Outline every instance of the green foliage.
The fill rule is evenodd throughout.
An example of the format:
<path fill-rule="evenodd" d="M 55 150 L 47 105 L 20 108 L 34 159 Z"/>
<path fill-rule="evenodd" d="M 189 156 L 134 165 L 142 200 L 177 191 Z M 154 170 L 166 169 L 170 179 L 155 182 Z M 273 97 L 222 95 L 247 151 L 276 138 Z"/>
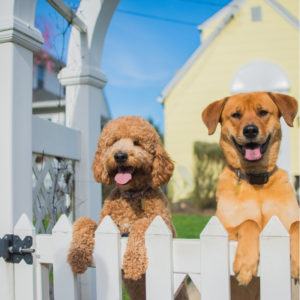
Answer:
<path fill-rule="evenodd" d="M 122 287 L 122 300 L 130 300 L 130 298 L 126 289 L 124 285 Z"/>
<path fill-rule="evenodd" d="M 174 214 L 172 218 L 174 226 L 175 226 L 178 238 L 188 238 L 190 239 L 195 238 L 199 238 L 199 235 L 202 231 L 208 222 L 210 218 L 210 216 L 190 215 L 178 214 Z"/>
<path fill-rule="evenodd" d="M 215 197 L 216 188 L 218 177 L 224 166 L 225 162 L 222 151 L 217 143 L 209 143 L 197 141 L 194 145 L 195 167 L 195 185 L 192 197 L 193 202 L 198 208 L 202 209 L 211 208 L 215 208 L 216 204 Z"/>

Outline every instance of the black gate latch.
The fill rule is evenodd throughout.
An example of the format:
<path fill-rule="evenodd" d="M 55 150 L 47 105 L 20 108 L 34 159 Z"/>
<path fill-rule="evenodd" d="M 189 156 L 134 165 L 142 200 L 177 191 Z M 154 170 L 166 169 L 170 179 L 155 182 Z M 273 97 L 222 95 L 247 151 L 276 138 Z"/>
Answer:
<path fill-rule="evenodd" d="M 1 239 L 0 237 L 0 257 L 4 257 L 3 258 L 6 262 L 15 263 L 19 263 L 23 258 L 26 263 L 31 265 L 33 263 L 33 259 L 32 255 L 35 251 L 36 250 L 31 248 L 33 241 L 31 236 L 26 236 L 22 241 L 19 236 L 11 234 L 7 234 Z"/>

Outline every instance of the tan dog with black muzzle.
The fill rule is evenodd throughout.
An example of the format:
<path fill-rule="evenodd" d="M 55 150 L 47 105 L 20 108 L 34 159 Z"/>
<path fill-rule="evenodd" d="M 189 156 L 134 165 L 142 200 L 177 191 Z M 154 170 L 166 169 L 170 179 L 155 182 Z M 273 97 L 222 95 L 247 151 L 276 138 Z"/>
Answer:
<path fill-rule="evenodd" d="M 203 111 L 202 118 L 208 129 L 210 135 L 214 133 L 218 124 L 221 123 L 221 132 L 220 145 L 227 161 L 227 165 L 220 176 L 217 188 L 217 215 L 228 232 L 230 240 L 238 240 L 238 245 L 234 263 L 234 271 L 240 285 L 248 285 L 251 280 L 257 273 L 257 267 L 259 259 L 259 235 L 261 231 L 273 215 L 277 216 L 291 235 L 291 267 L 292 277 L 299 279 L 299 208 L 293 187 L 289 181 L 287 173 L 276 166 L 281 137 L 280 117 L 282 116 L 286 123 L 291 127 L 297 112 L 297 101 L 290 96 L 274 93 L 256 92 L 235 95 L 212 103 Z"/>

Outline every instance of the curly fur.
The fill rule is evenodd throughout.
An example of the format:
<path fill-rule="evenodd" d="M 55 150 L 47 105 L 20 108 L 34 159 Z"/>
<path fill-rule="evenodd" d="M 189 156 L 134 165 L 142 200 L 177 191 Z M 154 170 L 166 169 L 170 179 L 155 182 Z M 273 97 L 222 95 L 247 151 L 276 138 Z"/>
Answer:
<path fill-rule="evenodd" d="M 145 244 L 145 232 L 152 221 L 158 214 L 162 217 L 175 237 L 175 231 L 173 227 L 166 197 L 161 191 L 159 187 L 167 183 L 172 175 L 174 167 L 173 163 L 161 144 L 159 136 L 151 124 L 139 117 L 127 116 L 110 121 L 103 130 L 99 141 L 93 165 L 94 176 L 96 181 L 105 184 L 114 184 L 114 188 L 105 201 L 100 216 L 100 222 L 107 215 L 111 216 L 122 234 L 129 234 L 127 247 L 123 259 L 123 275 L 124 281 L 132 300 L 145 300 L 145 274 L 147 266 L 147 256 Z M 73 239 L 68 258 L 70 264 L 74 273 L 83 273 L 91 263 L 94 244 L 94 233 L 97 227 L 94 222 L 85 218 L 80 218 L 74 224 Z M 128 167 L 133 169 L 132 178 L 127 184 L 123 185 L 114 183 L 114 177 L 120 165 L 113 156 L 120 151 L 125 152 L 128 156 L 127 162 L 122 163 L 122 167 Z M 184 285 L 176 299 L 187 299 L 186 289 Z"/>

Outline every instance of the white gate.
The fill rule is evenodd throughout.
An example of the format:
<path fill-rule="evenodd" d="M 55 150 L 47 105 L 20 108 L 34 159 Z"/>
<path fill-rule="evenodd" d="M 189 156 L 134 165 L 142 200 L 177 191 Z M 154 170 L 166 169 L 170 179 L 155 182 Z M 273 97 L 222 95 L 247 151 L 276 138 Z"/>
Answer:
<path fill-rule="evenodd" d="M 169 300 L 173 299 L 185 278 L 189 276 L 200 293 L 202 300 L 230 300 L 230 275 L 234 275 L 232 267 L 236 249 L 236 242 L 229 242 L 227 233 L 217 218 L 213 216 L 198 239 L 173 239 L 171 233 L 162 218 L 158 216 L 154 220 L 146 232 L 146 242 L 148 261 L 148 267 L 146 275 L 146 290 L 147 300 L 156 300 L 160 299 Z M 15 227 L 14 233 L 23 236 L 30 235 L 34 236 L 36 252 L 34 265 L 26 265 L 24 261 L 15 265 L 16 287 L 16 300 L 49 300 L 49 282 L 47 266 L 53 263 L 54 287 L 54 300 L 79 300 L 77 278 L 73 274 L 66 260 L 72 234 L 72 225 L 66 216 L 62 215 L 54 228 L 52 234 L 35 235 L 33 226 L 24 214 Z M 260 263 L 258 273 L 260 280 L 260 300 L 291 300 L 290 253 L 289 236 L 286 230 L 277 217 L 272 217 L 262 232 L 260 238 Z M 121 238 L 117 227 L 110 217 L 106 217 L 97 229 L 95 236 L 94 262 L 92 267 L 96 268 L 97 277 L 96 281 L 97 293 L 94 298 L 83 298 L 87 300 L 91 299 L 106 300 L 122 300 L 122 288 L 121 273 L 122 259 L 127 243 L 127 238 Z M 33 281 L 32 273 L 36 273 L 36 282 Z"/>

